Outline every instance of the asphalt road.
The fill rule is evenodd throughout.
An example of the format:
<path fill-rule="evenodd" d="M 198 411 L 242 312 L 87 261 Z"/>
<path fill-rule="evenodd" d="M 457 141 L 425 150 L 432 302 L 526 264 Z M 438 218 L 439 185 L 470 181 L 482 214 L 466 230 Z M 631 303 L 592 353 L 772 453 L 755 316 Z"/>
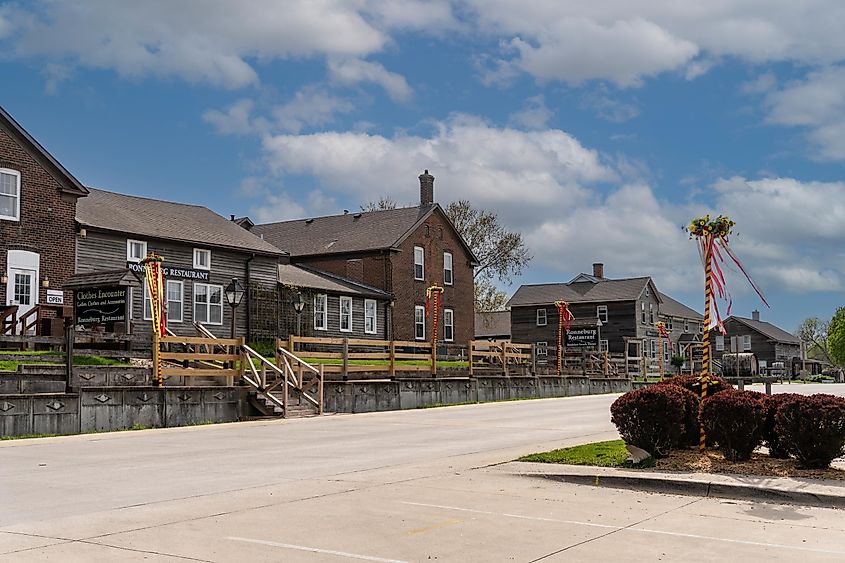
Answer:
<path fill-rule="evenodd" d="M 512 402 L 364 415 L 339 415 L 313 419 L 248 423 L 0 442 L 0 561 L 586 561 L 604 559 L 623 561 L 710 561 L 722 558 L 754 560 L 845 560 L 845 518 L 838 511 L 579 487 L 517 476 L 506 462 L 526 453 L 616 437 L 607 410 L 615 395 L 576 398 Z M 825 392 L 841 387 L 824 385 Z"/>

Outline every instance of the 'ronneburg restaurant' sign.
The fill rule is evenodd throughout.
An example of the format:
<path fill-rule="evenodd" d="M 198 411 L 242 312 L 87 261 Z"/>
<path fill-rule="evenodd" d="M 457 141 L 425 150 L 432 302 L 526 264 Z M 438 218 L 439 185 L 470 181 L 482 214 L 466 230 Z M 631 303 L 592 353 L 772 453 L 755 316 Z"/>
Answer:
<path fill-rule="evenodd" d="M 209 281 L 210 271 L 185 268 L 171 267 L 162 266 L 162 275 L 166 278 L 174 278 L 191 279 L 199 281 Z M 130 270 L 145 276 L 145 271 L 143 264 L 129 262 L 127 265 Z"/>
<path fill-rule="evenodd" d="M 112 286 L 99 288 L 79 289 L 75 291 L 75 322 L 79 325 L 92 325 L 126 321 L 127 287 L 123 286 Z"/>
<path fill-rule="evenodd" d="M 589 327 L 577 328 L 573 327 L 568 331 L 566 331 L 565 342 L 565 347 L 575 347 L 598 348 L 599 342 L 599 331 L 598 327 Z"/>

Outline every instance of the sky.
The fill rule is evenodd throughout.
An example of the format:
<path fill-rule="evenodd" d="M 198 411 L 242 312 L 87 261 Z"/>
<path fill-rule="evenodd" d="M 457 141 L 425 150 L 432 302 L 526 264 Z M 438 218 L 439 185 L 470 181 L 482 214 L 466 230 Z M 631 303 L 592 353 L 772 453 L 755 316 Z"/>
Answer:
<path fill-rule="evenodd" d="M 503 289 L 511 293 L 519 284 L 565 281 L 603 261 L 607 277 L 651 275 L 660 290 L 702 311 L 703 274 L 696 247 L 682 228 L 693 218 L 707 213 L 728 215 L 738 223 L 730 244 L 772 305 L 761 316 L 791 331 L 807 316 L 830 317 L 845 301 L 845 33 L 845 4 L 837 0 L 606 0 L 601 2 L 517 0 L 56 0 L 0 1 L 0 68 L 5 70 L 0 103 L 85 185 L 136 195 L 205 205 L 221 214 L 248 215 L 257 222 L 335 214 L 387 195 L 404 206 L 419 201 L 418 175 L 426 168 L 436 177 L 435 197 L 442 205 L 461 198 L 497 213 L 505 226 L 522 233 L 534 257 L 528 270 Z M 726 269 L 735 315 L 748 316 L 761 305 L 735 266 Z"/>

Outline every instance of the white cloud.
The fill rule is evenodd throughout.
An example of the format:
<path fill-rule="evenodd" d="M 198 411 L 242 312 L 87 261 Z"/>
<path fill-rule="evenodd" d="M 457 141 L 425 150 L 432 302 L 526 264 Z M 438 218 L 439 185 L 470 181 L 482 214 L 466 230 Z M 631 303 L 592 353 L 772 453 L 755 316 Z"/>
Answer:
<path fill-rule="evenodd" d="M 254 104 L 253 100 L 247 99 L 243 99 L 236 102 L 225 110 L 208 110 L 203 115 L 203 120 L 212 125 L 219 134 L 228 135 L 244 135 L 254 133 L 256 128 L 252 115 Z"/>
<path fill-rule="evenodd" d="M 523 109 L 510 115 L 509 121 L 514 124 L 525 128 L 538 130 L 546 128 L 548 122 L 555 113 L 545 105 L 544 95 L 537 95 L 527 99 L 524 105 Z"/>
<path fill-rule="evenodd" d="M 355 106 L 348 100 L 335 96 L 319 87 L 314 86 L 304 88 L 296 93 L 292 99 L 286 103 L 273 109 L 272 113 L 278 128 L 282 130 L 297 133 L 303 128 L 311 126 L 321 126 L 332 122 L 338 114 L 349 113 L 355 110 Z"/>
<path fill-rule="evenodd" d="M 382 64 L 356 59 L 330 59 L 328 65 L 330 77 L 338 83 L 346 85 L 354 85 L 364 82 L 370 82 L 381 86 L 393 100 L 403 102 L 409 100 L 413 93 L 405 78 L 399 74 L 387 71 Z"/>

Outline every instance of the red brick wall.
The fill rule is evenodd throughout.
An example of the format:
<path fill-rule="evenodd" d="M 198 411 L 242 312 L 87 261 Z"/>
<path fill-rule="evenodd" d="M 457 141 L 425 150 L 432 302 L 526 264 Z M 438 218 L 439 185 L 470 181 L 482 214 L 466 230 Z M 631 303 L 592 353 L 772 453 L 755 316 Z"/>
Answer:
<path fill-rule="evenodd" d="M 380 251 L 372 253 L 358 253 L 333 256 L 294 258 L 292 262 L 344 277 L 348 277 L 347 260 L 354 259 L 360 259 L 364 284 L 390 292 L 390 260 Z"/>
<path fill-rule="evenodd" d="M 50 289 L 60 289 L 66 278 L 75 272 L 75 219 L 76 197 L 61 194 L 59 182 L 0 125 L 0 167 L 14 169 L 21 173 L 20 221 L 0 220 L 0 272 L 7 272 L 7 251 L 11 249 L 26 250 L 40 254 L 39 303 L 46 303 L 46 289 L 40 286 L 45 277 L 49 278 Z M 5 305 L 7 301 L 5 284 L 0 284 L 0 304 Z M 72 304 L 72 292 L 65 292 L 65 304 Z"/>

